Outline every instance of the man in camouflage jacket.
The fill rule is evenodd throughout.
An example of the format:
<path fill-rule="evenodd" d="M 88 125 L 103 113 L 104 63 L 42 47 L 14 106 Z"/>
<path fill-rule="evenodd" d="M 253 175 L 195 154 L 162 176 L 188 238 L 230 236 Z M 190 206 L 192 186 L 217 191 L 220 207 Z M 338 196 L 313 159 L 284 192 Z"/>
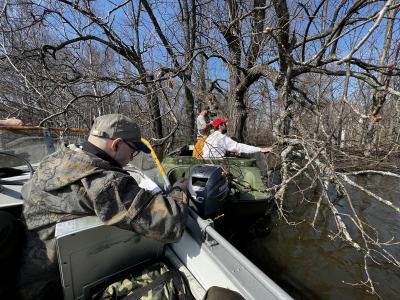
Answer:
<path fill-rule="evenodd" d="M 175 242 L 180 238 L 184 230 L 187 216 L 187 198 L 183 187 L 174 186 L 168 194 L 155 193 L 141 189 L 133 178 L 123 168 L 132 158 L 137 151 L 150 151 L 140 140 L 140 129 L 131 119 L 119 114 L 100 116 L 94 122 L 88 141 L 84 143 L 82 149 L 75 146 L 63 147 L 42 161 L 31 180 L 23 186 L 24 209 L 23 214 L 28 230 L 27 246 L 23 260 L 20 284 L 24 298 L 53 297 L 59 290 L 56 286 L 60 283 L 55 248 L 55 225 L 59 222 L 89 215 L 96 215 L 106 224 L 113 225 L 139 233 L 147 237 L 164 242 Z"/>

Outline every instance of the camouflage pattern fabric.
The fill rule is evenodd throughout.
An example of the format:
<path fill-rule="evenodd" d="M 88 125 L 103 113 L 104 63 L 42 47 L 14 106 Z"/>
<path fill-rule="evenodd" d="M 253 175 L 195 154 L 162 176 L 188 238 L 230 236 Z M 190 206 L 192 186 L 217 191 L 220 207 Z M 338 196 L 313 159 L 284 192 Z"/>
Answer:
<path fill-rule="evenodd" d="M 163 263 L 156 263 L 146 268 L 137 275 L 132 275 L 108 286 L 103 293 L 101 299 L 105 300 L 118 299 L 162 300 L 181 299 L 194 299 L 184 280 L 183 275 L 176 270 L 173 270 L 180 276 L 174 277 L 167 277 L 168 279 L 156 285 L 148 291 L 137 297 L 131 298 L 133 294 L 138 292 L 140 288 L 145 287 L 164 274 L 165 275 L 170 272 L 167 266 Z"/>
<path fill-rule="evenodd" d="M 22 187 L 22 196 L 24 200 L 23 216 L 30 233 L 25 251 L 20 280 L 21 286 L 47 279 L 57 274 L 57 269 L 54 234 L 56 223 L 66 220 L 91 215 L 96 215 L 106 224 L 113 225 L 139 233 L 147 237 L 164 242 L 175 242 L 180 238 L 184 230 L 187 216 L 187 196 L 180 188 L 174 188 L 167 195 L 157 194 L 139 188 L 136 182 L 127 172 L 122 169 L 114 167 L 108 162 L 99 158 L 72 145 L 68 147 L 63 147 L 58 151 L 47 157 L 41 162 L 33 177 Z"/>

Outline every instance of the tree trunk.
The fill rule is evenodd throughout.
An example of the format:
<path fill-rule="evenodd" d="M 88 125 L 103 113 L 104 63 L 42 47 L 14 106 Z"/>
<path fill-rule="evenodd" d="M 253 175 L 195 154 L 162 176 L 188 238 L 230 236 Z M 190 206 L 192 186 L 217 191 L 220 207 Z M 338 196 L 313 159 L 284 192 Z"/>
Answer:
<path fill-rule="evenodd" d="M 192 91 L 185 85 L 184 92 L 185 90 L 185 117 L 184 119 L 186 123 L 186 130 L 185 139 L 188 141 L 192 141 L 192 142 L 196 140 L 195 122 L 194 107 L 194 99 Z"/>
<path fill-rule="evenodd" d="M 194 0 L 190 0 L 190 7 L 188 1 L 189 0 L 182 0 L 182 20 L 184 32 L 185 42 L 184 49 L 185 47 L 185 63 L 188 67 L 184 75 L 184 82 L 185 86 L 184 90 L 185 96 L 185 126 L 186 130 L 185 135 L 185 139 L 188 141 L 195 141 L 196 139 L 195 125 L 194 104 L 194 97 L 192 92 L 190 88 L 188 87 L 187 82 L 191 82 L 192 72 L 192 66 L 191 59 L 192 61 L 195 45 L 196 21 L 196 5 Z"/>
<path fill-rule="evenodd" d="M 247 115 L 246 107 L 244 103 L 244 95 L 235 95 L 234 101 L 234 105 L 235 105 L 234 109 L 232 110 L 234 115 L 231 118 L 230 125 L 232 128 L 232 136 L 236 138 L 238 142 L 243 142 L 244 140 L 244 128 L 246 123 Z"/>
<path fill-rule="evenodd" d="M 392 40 L 393 29 L 394 25 L 394 21 L 398 11 L 398 8 L 389 11 L 388 15 L 388 19 L 386 27 L 385 39 L 383 48 L 380 59 L 380 65 L 387 64 L 388 60 L 388 56 Z M 376 122 L 374 118 L 370 121 L 368 121 L 367 130 L 366 137 L 365 135 L 366 149 L 365 154 L 369 155 L 371 150 L 375 145 L 376 141 L 378 140 L 376 136 L 377 133 Z M 381 92 L 375 91 L 372 97 L 372 112 L 376 111 L 379 112 L 380 106 L 384 103 L 381 103 L 381 97 L 386 97 L 386 95 L 382 95 Z M 390 80 L 390 77 L 385 80 L 385 76 L 383 74 L 379 73 L 377 80 L 383 85 L 386 80 Z"/>
<path fill-rule="evenodd" d="M 152 85 L 147 84 L 145 87 L 146 94 L 148 99 L 148 102 L 150 110 L 152 122 L 152 130 L 155 136 L 155 138 L 160 139 L 163 137 L 163 133 L 161 117 L 160 111 L 159 100 L 156 93 L 157 88 Z M 147 79 L 150 80 L 149 76 Z"/>

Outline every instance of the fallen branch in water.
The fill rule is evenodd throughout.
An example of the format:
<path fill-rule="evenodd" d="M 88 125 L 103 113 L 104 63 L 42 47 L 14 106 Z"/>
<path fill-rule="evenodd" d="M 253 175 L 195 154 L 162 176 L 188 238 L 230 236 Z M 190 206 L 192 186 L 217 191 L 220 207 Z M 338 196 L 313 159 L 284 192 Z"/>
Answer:
<path fill-rule="evenodd" d="M 400 178 L 400 175 L 392 172 L 388 172 L 375 170 L 364 170 L 360 171 L 351 172 L 341 173 L 344 175 L 358 175 L 375 174 L 385 176 L 389 176 L 393 177 Z"/>
<path fill-rule="evenodd" d="M 290 186 L 297 185 L 298 180 L 309 180 L 309 189 L 315 189 L 314 184 L 320 190 L 321 194 L 314 203 L 307 199 L 307 203 L 315 204 L 315 210 L 308 223 L 316 230 L 318 229 L 318 221 L 321 209 L 328 208 L 336 226 L 335 230 L 330 230 L 329 238 L 333 240 L 339 239 L 345 242 L 356 251 L 362 254 L 361 266 L 365 277 L 356 283 L 345 283 L 354 286 L 365 286 L 368 292 L 380 297 L 373 275 L 370 271 L 371 263 L 378 265 L 382 264 L 391 265 L 395 268 L 400 268 L 400 262 L 395 253 L 387 247 L 400 244 L 395 237 L 390 237 L 383 241 L 379 238 L 380 234 L 379 230 L 370 224 L 355 205 L 349 189 L 357 189 L 384 207 L 390 208 L 394 213 L 399 214 L 400 209 L 396 204 L 382 196 L 378 195 L 367 186 L 356 183 L 351 177 L 367 174 L 385 176 L 398 179 L 400 175 L 393 172 L 369 169 L 350 172 L 340 172 L 336 170 L 334 157 L 330 148 L 325 146 L 319 141 L 304 138 L 307 134 L 302 134 L 297 138 L 291 135 L 288 144 L 282 139 L 282 146 L 280 170 L 281 180 L 276 184 L 268 187 L 268 191 L 276 191 L 275 200 L 279 216 L 289 225 L 298 224 L 286 208 L 289 197 L 287 193 Z M 301 192 L 306 188 L 299 186 L 297 190 Z M 336 191 L 336 196 L 332 195 L 332 191 Z"/>

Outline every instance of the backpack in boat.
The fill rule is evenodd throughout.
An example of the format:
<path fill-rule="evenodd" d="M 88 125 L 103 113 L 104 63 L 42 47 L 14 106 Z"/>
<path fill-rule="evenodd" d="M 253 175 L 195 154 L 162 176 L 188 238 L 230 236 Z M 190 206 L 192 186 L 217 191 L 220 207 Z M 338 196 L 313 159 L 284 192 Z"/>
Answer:
<path fill-rule="evenodd" d="M 95 300 L 99 299 L 104 300 L 178 300 L 194 300 L 194 298 L 190 291 L 190 290 L 187 280 L 179 270 L 167 268 L 167 265 L 161 262 L 156 262 L 143 268 L 139 271 L 117 275 L 114 279 L 114 281 L 110 280 L 102 283 L 102 286 L 107 286 L 91 296 L 91 300 Z"/>

